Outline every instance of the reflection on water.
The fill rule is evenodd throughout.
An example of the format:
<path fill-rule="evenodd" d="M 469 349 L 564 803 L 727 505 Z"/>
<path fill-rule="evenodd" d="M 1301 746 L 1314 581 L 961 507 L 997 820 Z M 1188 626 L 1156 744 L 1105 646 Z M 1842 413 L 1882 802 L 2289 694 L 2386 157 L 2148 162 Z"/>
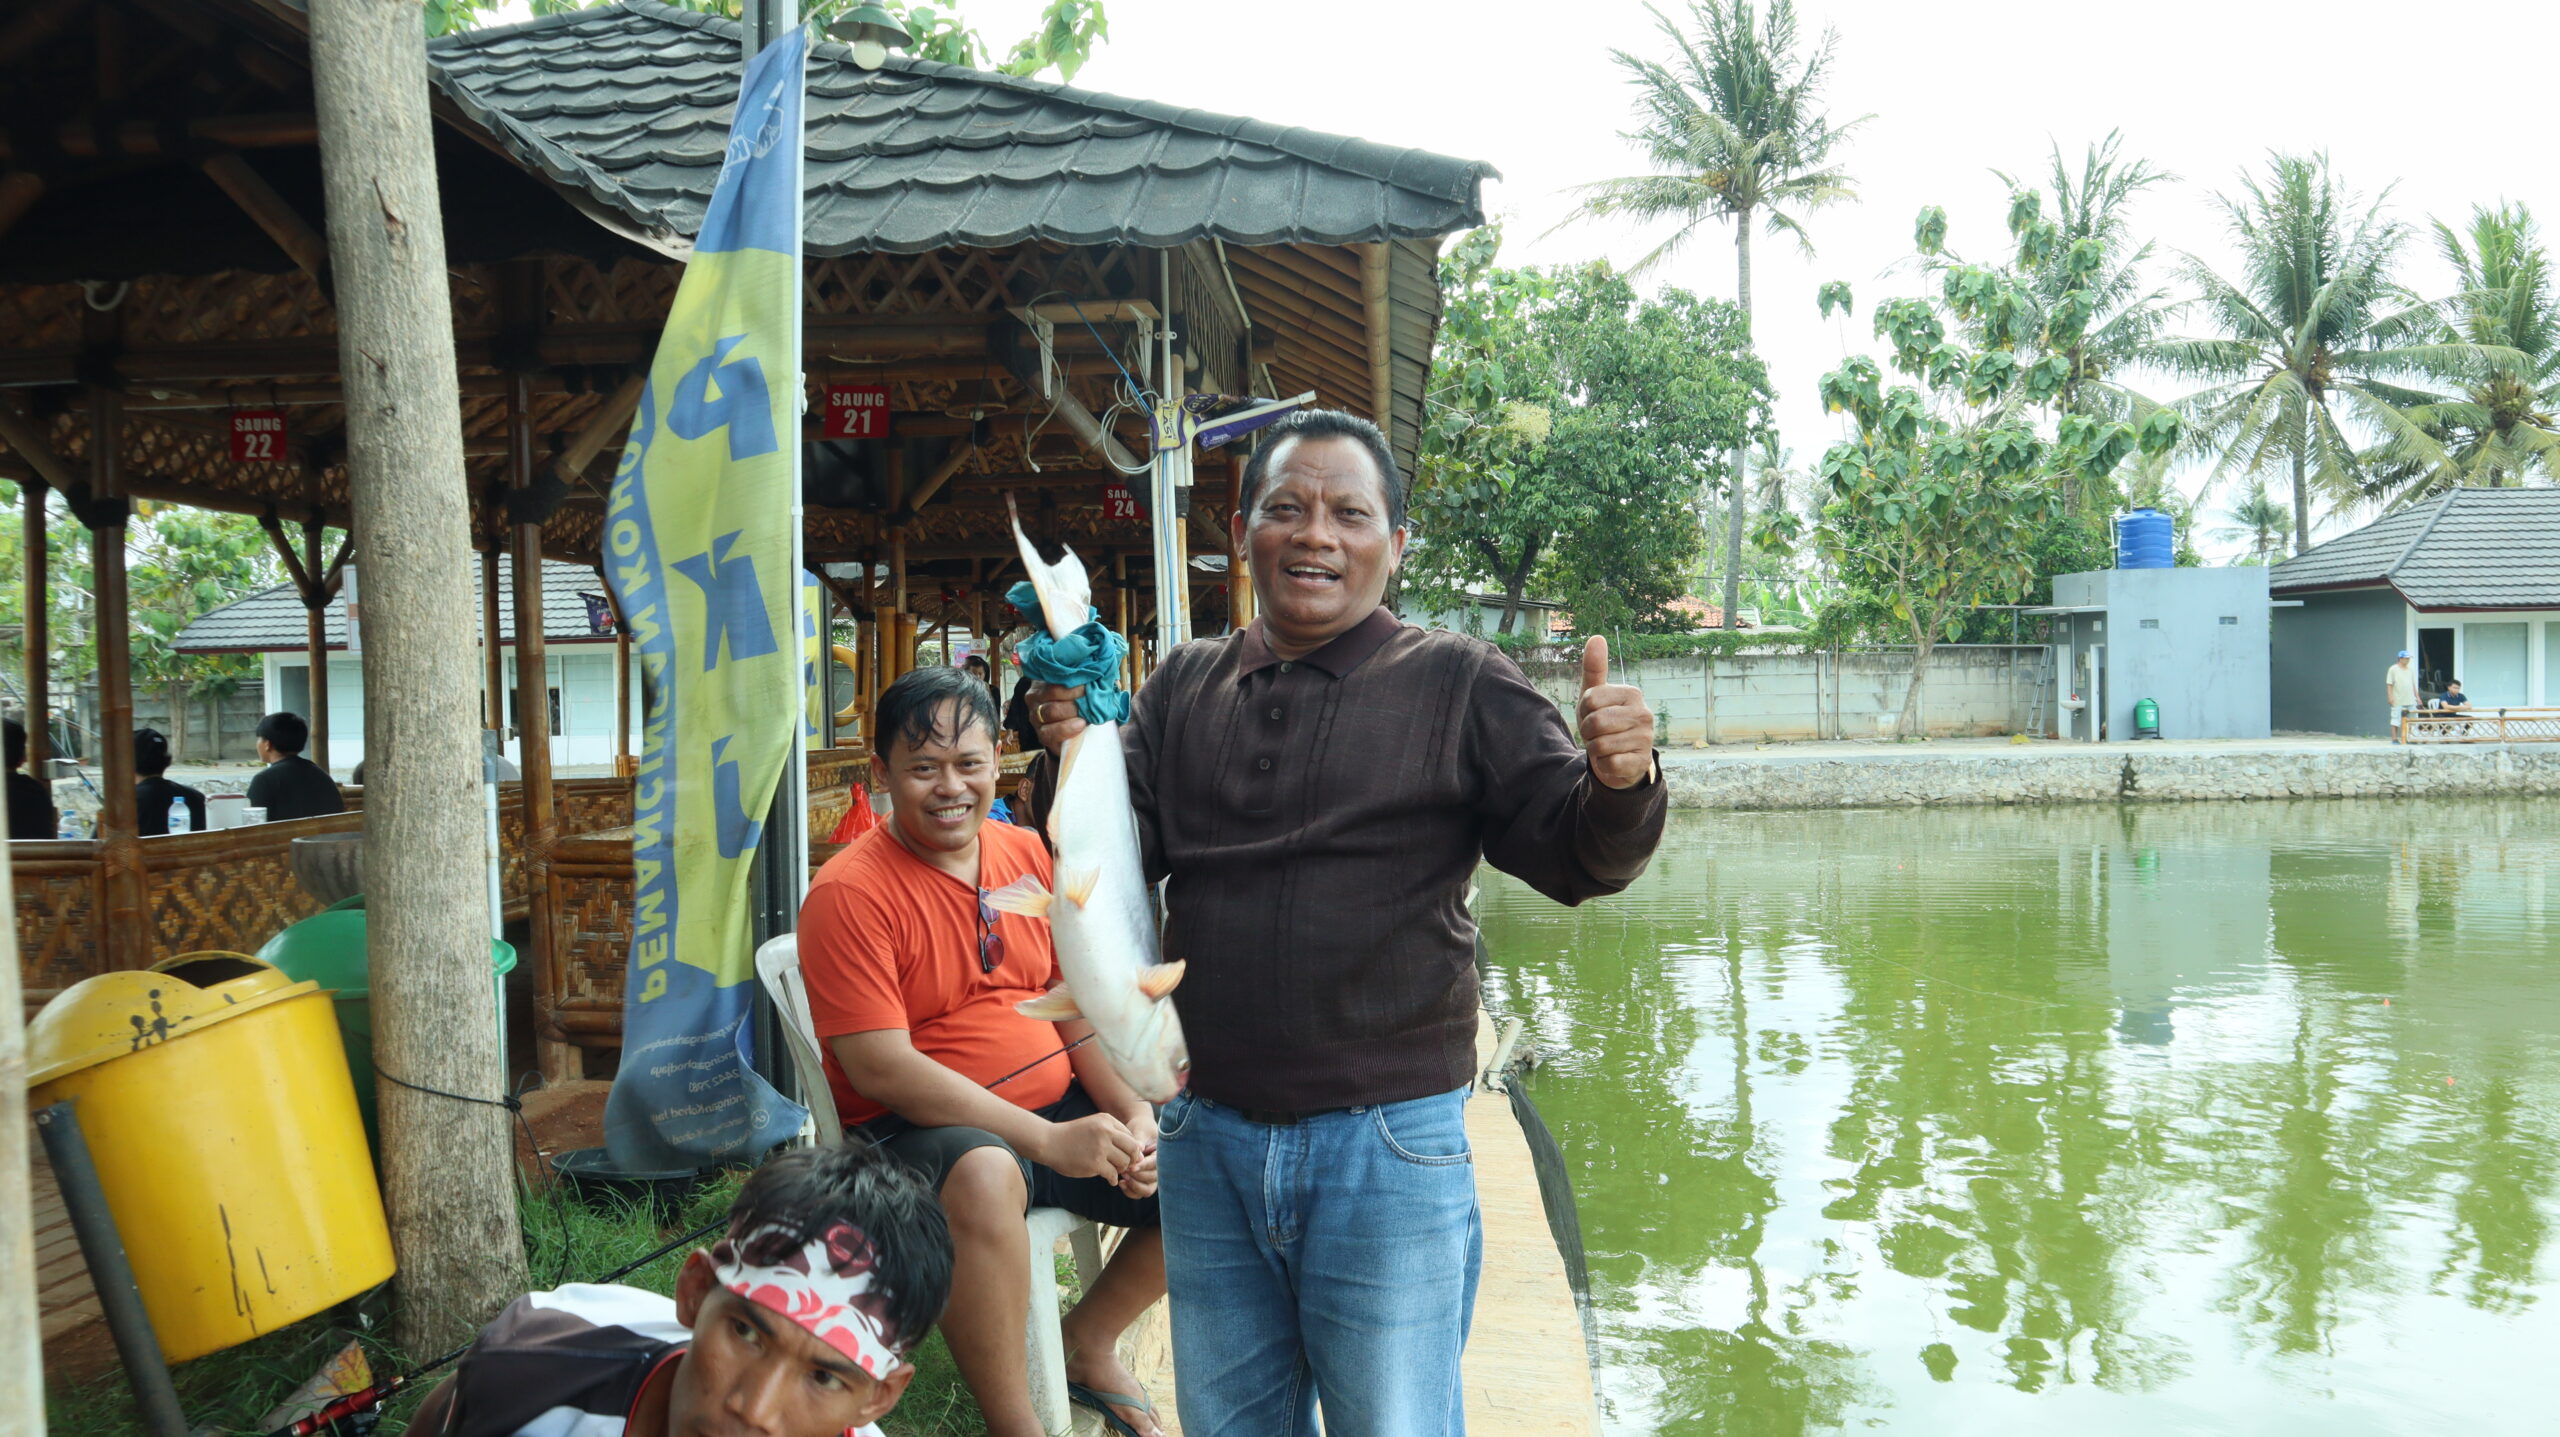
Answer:
<path fill-rule="evenodd" d="M 2560 1431 L 2548 1375 L 2560 1329 L 2560 1045 L 2560 815 L 2548 804 L 2377 802 L 1679 816 L 1650 874 L 1623 898 L 1566 911 L 1488 870 L 1482 900 L 1491 1006 L 1524 1018 L 1543 1064 L 1531 1089 L 1572 1165 L 1592 1271 L 1603 1409 L 1613 1433 L 2001 1432 L 2354 1434 Z"/>

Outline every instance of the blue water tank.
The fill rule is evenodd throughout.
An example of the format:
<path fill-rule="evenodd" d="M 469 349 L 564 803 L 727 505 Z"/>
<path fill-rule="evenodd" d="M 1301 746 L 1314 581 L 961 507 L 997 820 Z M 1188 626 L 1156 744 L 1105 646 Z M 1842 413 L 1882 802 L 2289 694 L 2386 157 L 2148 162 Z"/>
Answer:
<path fill-rule="evenodd" d="M 2168 514 L 2146 506 L 2116 519 L 2118 567 L 2126 569 L 2175 567 L 2174 521 Z"/>

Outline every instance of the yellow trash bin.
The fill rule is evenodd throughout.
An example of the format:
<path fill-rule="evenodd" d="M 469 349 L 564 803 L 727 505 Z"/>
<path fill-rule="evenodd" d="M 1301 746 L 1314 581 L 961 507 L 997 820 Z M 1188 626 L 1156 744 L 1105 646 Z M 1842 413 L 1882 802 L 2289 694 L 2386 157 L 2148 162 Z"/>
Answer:
<path fill-rule="evenodd" d="M 387 1225 L 329 993 L 312 982 L 294 982 L 268 964 L 232 954 L 194 954 L 145 970 L 90 977 L 59 994 L 32 1022 L 27 1033 L 30 1098 L 36 1108 L 72 1098 L 149 1317 L 168 1361 L 180 1362 L 240 1343 L 326 1309 L 387 1280 L 395 1269 Z"/>

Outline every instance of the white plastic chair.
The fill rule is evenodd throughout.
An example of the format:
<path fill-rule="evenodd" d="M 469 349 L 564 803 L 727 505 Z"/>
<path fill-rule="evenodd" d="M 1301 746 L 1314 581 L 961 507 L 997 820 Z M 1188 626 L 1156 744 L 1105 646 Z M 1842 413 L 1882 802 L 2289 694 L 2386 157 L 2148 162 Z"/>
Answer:
<path fill-rule="evenodd" d="M 1026 1327 L 1026 1349 L 1030 1397 L 1047 1431 L 1069 1433 L 1076 1417 L 1067 1396 L 1055 1261 L 1058 1241 L 1068 1239 L 1079 1281 L 1089 1289 L 1102 1269 L 1099 1227 L 1059 1208 L 1038 1207 L 1027 1213 L 1030 1299 Z M 825 1073 L 800 971 L 795 935 L 784 933 L 762 944 L 755 955 L 758 976 L 778 1011 L 810 1120 L 802 1136 L 818 1145 L 840 1145 L 845 1138 Z"/>

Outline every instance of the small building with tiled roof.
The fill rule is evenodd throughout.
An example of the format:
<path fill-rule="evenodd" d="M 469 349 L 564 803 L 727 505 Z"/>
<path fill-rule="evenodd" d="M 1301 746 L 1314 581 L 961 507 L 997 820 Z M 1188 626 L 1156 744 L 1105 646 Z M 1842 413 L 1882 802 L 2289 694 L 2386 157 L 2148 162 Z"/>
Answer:
<path fill-rule="evenodd" d="M 2383 674 L 2403 648 L 2415 655 L 2422 695 L 2440 694 L 2447 680 L 2458 677 L 2475 708 L 2560 706 L 2560 487 L 2512 489 L 2464 488 L 2395 511 L 2273 567 L 2271 596 L 2288 604 L 2275 610 L 2270 652 L 2275 726 L 2279 729 L 2381 736 L 2389 731 Z"/>
<path fill-rule="evenodd" d="M 551 748 L 554 766 L 609 766 L 616 751 L 615 652 L 609 613 L 596 615 L 606 588 L 593 568 L 547 559 L 543 575 L 547 684 L 550 696 Z M 306 609 L 292 585 L 280 585 L 244 597 L 204 614 L 180 631 L 172 647 L 179 652 L 259 654 L 268 710 L 311 716 Z M 363 758 L 364 700 L 360 660 L 347 652 L 347 607 L 340 601 L 323 610 L 326 647 L 333 653 L 326 670 L 333 738 L 331 767 L 344 774 Z M 514 735 L 515 639 L 513 604 L 502 600 L 498 607 L 502 669 L 510 698 L 507 755 L 519 762 Z M 512 595 L 512 559 L 498 557 L 499 594 Z M 483 686 L 481 669 L 455 677 L 476 690 Z M 475 591 L 486 555 L 473 554 Z M 635 713 L 640 701 L 635 678 L 632 702 Z"/>

